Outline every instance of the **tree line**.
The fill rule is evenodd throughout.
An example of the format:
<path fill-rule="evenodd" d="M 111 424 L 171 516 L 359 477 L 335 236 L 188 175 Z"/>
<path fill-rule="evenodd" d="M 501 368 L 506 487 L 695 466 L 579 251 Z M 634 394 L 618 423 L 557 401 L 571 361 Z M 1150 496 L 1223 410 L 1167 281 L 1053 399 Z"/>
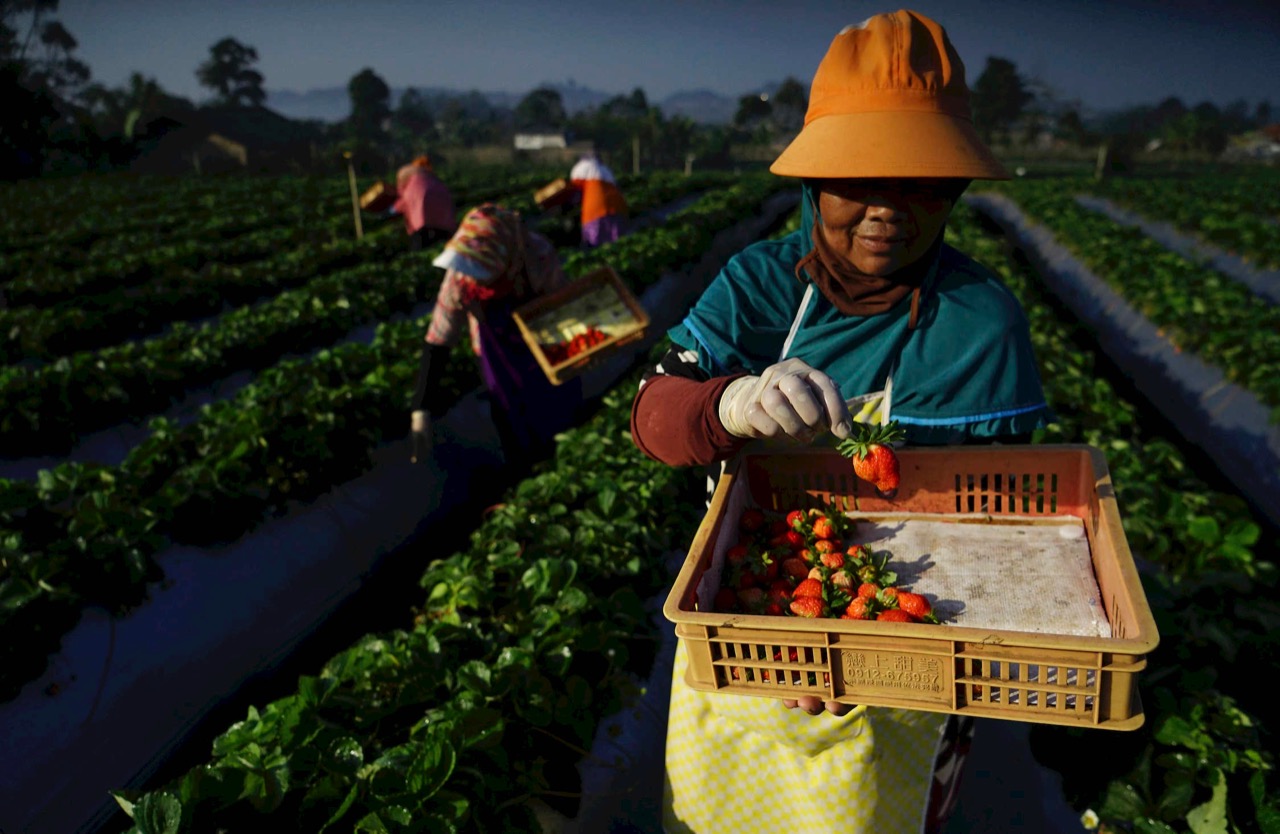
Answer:
<path fill-rule="evenodd" d="M 347 118 L 336 124 L 307 122 L 323 160 L 348 152 L 369 167 L 388 166 L 429 149 L 507 145 L 517 131 L 553 131 L 590 142 L 602 154 L 628 159 L 638 147 L 644 167 L 678 167 L 693 161 L 708 168 L 731 164 L 731 149 L 740 145 L 781 146 L 802 127 L 807 104 L 806 85 L 789 77 L 774 89 L 742 95 L 729 125 L 703 125 L 683 116 L 667 116 L 638 88 L 580 112 L 569 114 L 558 91 L 544 85 L 526 94 L 513 109 L 494 106 L 478 91 L 453 95 L 429 94 L 410 87 L 393 103 L 389 85 L 370 67 L 355 73 L 347 85 L 351 108 Z M 11 179 L 62 170 L 106 169 L 125 166 L 158 138 L 156 125 L 163 116 L 171 124 L 215 108 L 260 108 L 267 98 L 256 48 L 230 37 L 218 39 L 195 69 L 196 79 L 211 95 L 201 106 L 163 90 L 155 80 L 135 71 L 125 85 L 114 88 L 92 81 L 90 68 L 76 57 L 77 40 L 57 19 L 58 0 L 0 0 L 0 91 L 7 103 L 0 128 L 0 177 Z M 1153 141 L 1172 149 L 1218 154 L 1232 135 L 1269 124 L 1273 117 L 1270 101 L 1250 105 L 1242 99 L 1220 108 L 1206 101 L 1189 107 L 1173 96 L 1156 105 L 1088 118 L 1082 102 L 1067 100 L 1037 79 L 1027 77 L 1009 60 L 991 56 L 971 87 L 974 124 L 986 140 L 999 148 L 1050 140 L 1082 147 L 1108 143 L 1136 145 Z"/>

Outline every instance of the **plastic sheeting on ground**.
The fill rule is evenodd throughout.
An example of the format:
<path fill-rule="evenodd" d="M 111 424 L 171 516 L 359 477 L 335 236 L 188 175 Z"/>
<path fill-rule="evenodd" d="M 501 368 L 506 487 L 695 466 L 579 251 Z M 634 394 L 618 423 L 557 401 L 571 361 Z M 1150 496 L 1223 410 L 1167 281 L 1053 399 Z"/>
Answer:
<path fill-rule="evenodd" d="M 1280 525 L 1280 428 L 1270 422 L 1270 409 L 1252 392 L 1227 380 L 1221 369 L 1177 348 L 1159 333 L 1157 326 L 1126 302 L 1108 283 L 1087 269 L 1043 227 L 1030 221 L 1012 200 L 997 194 L 969 194 L 964 198 L 971 206 L 995 220 L 1026 252 L 1048 288 L 1095 334 L 1100 347 L 1163 416 L 1191 443 L 1213 443 L 1213 458 L 1221 471 L 1272 522 Z"/>
<path fill-rule="evenodd" d="M 1077 203 L 1087 209 L 1103 214 L 1118 223 L 1136 228 L 1161 245 L 1198 263 L 1202 263 L 1250 289 L 1253 293 L 1273 303 L 1280 303 L 1280 270 L 1258 269 L 1241 258 L 1180 231 L 1170 223 L 1149 219 L 1103 198 L 1090 195 L 1079 195 L 1075 198 Z"/>

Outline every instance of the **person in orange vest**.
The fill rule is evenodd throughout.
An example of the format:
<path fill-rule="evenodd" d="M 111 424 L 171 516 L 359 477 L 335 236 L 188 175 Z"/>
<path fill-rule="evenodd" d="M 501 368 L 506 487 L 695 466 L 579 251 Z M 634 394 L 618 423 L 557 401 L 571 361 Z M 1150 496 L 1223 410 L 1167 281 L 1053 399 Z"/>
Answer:
<path fill-rule="evenodd" d="M 569 179 L 571 188 L 580 194 L 581 204 L 581 240 L 584 247 L 591 248 L 616 240 L 623 234 L 628 207 L 611 171 L 594 152 L 584 155 L 572 168 Z"/>
<path fill-rule="evenodd" d="M 391 210 L 403 216 L 412 249 L 416 251 L 437 242 L 449 239 L 457 225 L 453 198 L 449 189 L 436 175 L 429 157 L 424 154 L 398 170 L 396 186 L 396 200 Z"/>

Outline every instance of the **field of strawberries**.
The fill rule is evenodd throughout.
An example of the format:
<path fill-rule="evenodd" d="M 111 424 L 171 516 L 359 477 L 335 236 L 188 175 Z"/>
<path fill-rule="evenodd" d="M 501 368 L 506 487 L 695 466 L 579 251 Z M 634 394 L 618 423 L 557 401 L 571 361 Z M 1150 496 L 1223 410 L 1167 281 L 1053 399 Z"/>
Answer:
<path fill-rule="evenodd" d="M 167 586 L 167 553 L 215 550 L 329 494 L 376 465 L 378 450 L 403 444 L 417 351 L 439 278 L 430 252 L 408 253 L 398 221 L 366 217 L 364 239 L 354 240 L 345 178 L 152 180 L 89 178 L 4 186 L 0 259 L 0 387 L 6 405 L 0 423 L 0 701 L 19 705 L 59 663 L 60 645 L 88 609 L 127 619 Z M 218 727 L 205 726 L 136 776 L 101 790 L 110 811 L 86 811 L 85 830 L 167 833 L 209 831 L 539 831 L 532 798 L 574 813 L 576 771 L 604 717 L 633 701 L 661 643 L 653 612 L 673 583 L 664 556 L 687 550 L 703 516 L 704 474 L 658 466 L 633 449 L 626 429 L 638 364 L 602 393 L 587 416 L 559 437 L 554 454 L 483 497 L 484 512 L 458 514 L 450 531 L 404 542 L 413 557 L 410 581 L 366 582 L 377 628 L 347 632 L 334 645 L 309 648 L 307 667 L 229 697 Z M 1266 685 L 1280 652 L 1276 522 L 1215 462 L 1215 437 L 1186 437 L 1112 358 L 1001 227 L 965 203 L 948 224 L 948 241 L 994 269 L 1024 303 L 1055 421 L 1035 443 L 1089 443 L 1105 452 L 1128 539 L 1161 634 L 1139 683 L 1147 722 L 1125 733 L 1035 725 L 1030 736 L 1037 759 L 1061 774 L 1067 798 L 1089 826 L 1107 832 L 1280 833 L 1280 790 L 1274 770 L 1280 712 Z M 1103 279 L 1112 282 L 1181 346 L 1275 409 L 1276 312 L 1203 264 L 1175 255 L 1081 207 L 1072 196 L 1092 193 L 1161 219 L 1267 269 L 1280 249 L 1279 174 L 1266 171 L 1193 173 L 1101 183 L 1083 179 L 1021 180 L 995 187 Z M 945 631 L 927 598 L 898 582 L 882 553 L 844 545 L 846 520 L 833 509 L 787 508 L 795 512 L 744 516 L 718 609 L 784 616 L 911 620 Z M 608 263 L 636 295 L 699 259 L 716 233 L 753 217 L 790 183 L 763 175 L 657 173 L 622 182 L 634 212 L 653 220 L 620 241 L 587 254 L 575 249 L 571 226 L 545 220 L 572 276 Z M 533 214 L 532 193 L 556 172 L 495 170 L 470 173 L 453 183 L 460 207 L 495 198 Z M 40 811 L 1 793 L 0 831 L 39 831 Z M 459 400 L 480 384 L 466 345 L 454 351 L 448 383 Z M 1199 216 L 1161 212 L 1171 193 L 1213 195 L 1214 209 Z M 101 435 L 130 438 L 102 456 Z M 794 218 L 764 233 L 785 234 Z"/>

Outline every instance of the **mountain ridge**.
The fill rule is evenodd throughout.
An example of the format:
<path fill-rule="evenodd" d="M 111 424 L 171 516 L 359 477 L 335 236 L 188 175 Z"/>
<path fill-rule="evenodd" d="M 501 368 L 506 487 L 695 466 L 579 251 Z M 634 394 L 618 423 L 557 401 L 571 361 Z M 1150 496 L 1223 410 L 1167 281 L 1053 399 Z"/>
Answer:
<path fill-rule="evenodd" d="M 778 87 L 777 83 L 769 83 L 735 96 L 724 95 L 705 88 L 697 88 L 675 92 L 658 100 L 650 99 L 650 104 L 660 109 L 665 117 L 685 116 L 697 123 L 709 125 L 727 124 L 731 122 L 741 96 L 757 92 L 770 92 Z M 284 116 L 294 119 L 336 122 L 346 118 L 350 111 L 350 99 L 346 87 L 323 87 L 305 91 L 268 89 L 265 105 Z M 476 95 L 494 109 L 512 110 L 528 92 L 462 90 L 435 86 L 391 87 L 390 100 L 394 108 L 406 90 L 413 89 L 429 102 L 460 98 L 475 102 Z M 566 111 L 572 116 L 625 93 L 606 92 L 572 83 L 546 82 L 535 87 L 548 87 L 559 92 Z"/>

